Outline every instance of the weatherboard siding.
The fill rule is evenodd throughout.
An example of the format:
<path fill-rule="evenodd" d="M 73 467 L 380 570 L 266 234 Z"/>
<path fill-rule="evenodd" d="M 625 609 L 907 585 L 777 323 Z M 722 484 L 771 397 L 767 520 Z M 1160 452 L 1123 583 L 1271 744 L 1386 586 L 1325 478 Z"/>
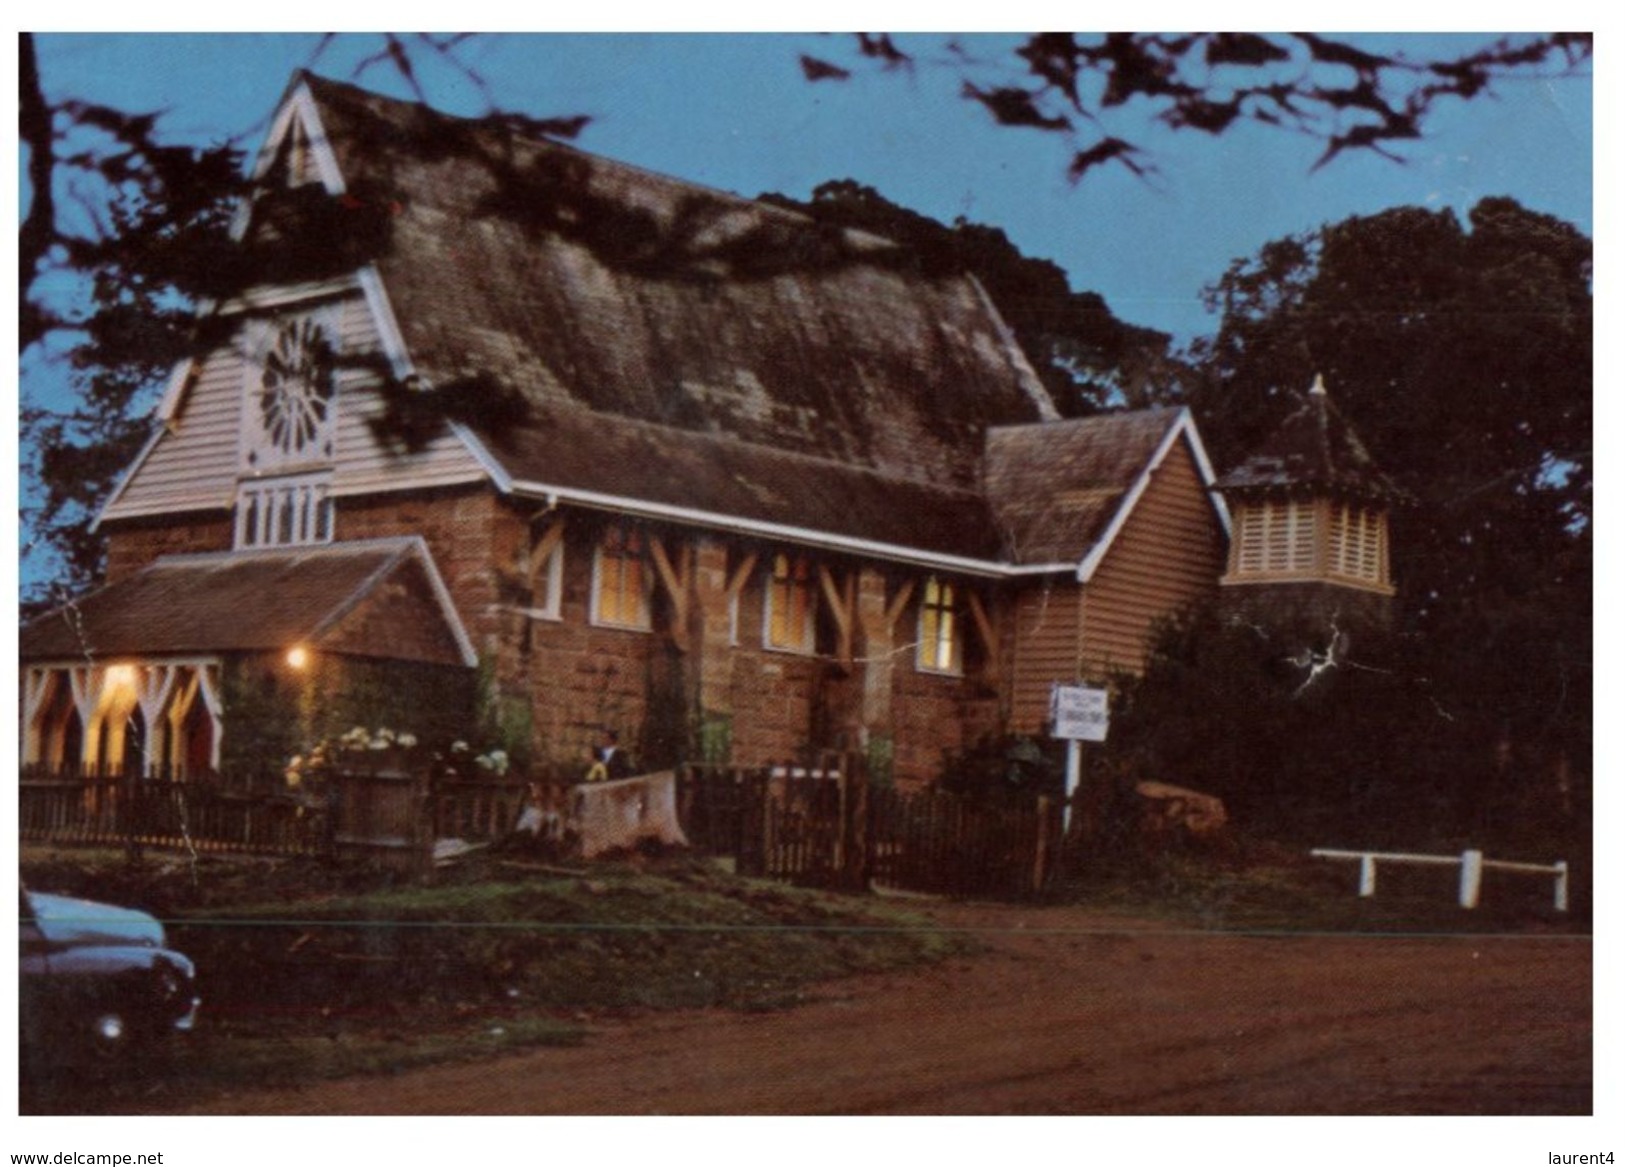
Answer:
<path fill-rule="evenodd" d="M 1213 592 L 1225 555 L 1224 535 L 1187 445 L 1181 441 L 1164 459 L 1088 585 L 1083 604 L 1082 669 L 1085 678 L 1102 681 L 1119 672 L 1138 673 L 1143 670 L 1149 645 L 1157 624 Z"/>
<path fill-rule="evenodd" d="M 384 400 L 373 378 L 365 372 L 353 372 L 341 378 L 341 406 L 336 427 L 333 495 L 338 496 L 402 489 L 423 489 L 456 485 L 484 479 L 485 473 L 464 442 L 448 429 L 434 437 L 421 450 L 409 452 L 380 441 L 372 426 L 385 412 Z M 363 299 L 353 298 L 344 302 L 340 319 L 344 352 L 363 353 L 380 351 L 381 341 L 371 312 Z"/>
<path fill-rule="evenodd" d="M 243 383 L 242 360 L 233 345 L 221 346 L 204 359 L 176 417 L 132 475 L 123 492 L 105 511 L 104 519 L 231 506 L 235 488 Z"/>
<path fill-rule="evenodd" d="M 1051 688 L 1055 683 L 1075 681 L 1080 676 L 1084 590 L 1068 575 L 1058 575 L 1024 587 L 1013 598 L 1015 632 L 1011 652 L 1011 730 L 1022 733 L 1040 733 L 1048 717 Z"/>
<path fill-rule="evenodd" d="M 177 414 L 103 518 L 108 520 L 228 507 L 234 503 L 242 465 L 241 432 L 248 371 L 241 340 L 236 338 L 206 356 Z M 381 443 L 369 423 L 383 414 L 383 400 L 370 373 L 354 369 L 341 372 L 331 491 L 336 496 L 447 486 L 481 480 L 485 472 L 464 443 L 449 431 L 436 436 L 420 451 L 406 453 Z M 339 314 L 342 352 L 353 355 L 379 351 L 381 341 L 369 308 L 360 296 L 344 300 Z"/>

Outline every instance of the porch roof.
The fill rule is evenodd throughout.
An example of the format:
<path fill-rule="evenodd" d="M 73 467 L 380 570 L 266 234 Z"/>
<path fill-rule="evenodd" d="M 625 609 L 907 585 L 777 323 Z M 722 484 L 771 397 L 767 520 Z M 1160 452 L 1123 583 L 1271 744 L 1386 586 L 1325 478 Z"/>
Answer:
<path fill-rule="evenodd" d="M 295 646 L 344 654 L 440 665 L 473 666 L 475 654 L 439 577 L 420 539 L 406 538 L 312 547 L 162 557 L 131 577 L 91 593 L 23 626 L 18 641 L 22 662 L 75 661 L 279 651 Z"/>

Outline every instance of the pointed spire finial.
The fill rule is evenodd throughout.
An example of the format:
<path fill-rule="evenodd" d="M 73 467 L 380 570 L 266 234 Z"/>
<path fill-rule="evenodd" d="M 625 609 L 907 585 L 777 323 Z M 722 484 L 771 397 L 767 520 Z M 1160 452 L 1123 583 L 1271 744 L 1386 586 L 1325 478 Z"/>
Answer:
<path fill-rule="evenodd" d="M 1324 382 L 1322 374 L 1317 372 L 1309 392 L 1313 396 L 1327 396 L 1327 391 Z"/>

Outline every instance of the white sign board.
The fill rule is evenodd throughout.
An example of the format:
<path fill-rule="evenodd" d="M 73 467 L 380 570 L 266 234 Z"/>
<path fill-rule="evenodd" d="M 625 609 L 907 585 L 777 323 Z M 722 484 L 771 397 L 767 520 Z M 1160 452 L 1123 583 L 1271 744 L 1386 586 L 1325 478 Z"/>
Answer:
<path fill-rule="evenodd" d="M 1108 691 L 1082 686 L 1057 684 L 1052 691 L 1051 719 L 1053 724 L 1052 737 L 1066 740 L 1102 742 L 1106 740 L 1109 723 Z"/>

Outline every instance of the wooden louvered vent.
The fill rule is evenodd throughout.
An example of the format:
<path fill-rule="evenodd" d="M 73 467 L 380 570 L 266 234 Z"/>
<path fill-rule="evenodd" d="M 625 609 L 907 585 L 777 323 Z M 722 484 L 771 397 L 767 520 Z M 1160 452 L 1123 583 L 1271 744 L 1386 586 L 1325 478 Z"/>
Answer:
<path fill-rule="evenodd" d="M 1389 577 L 1388 523 L 1386 511 L 1376 507 L 1318 499 L 1266 499 L 1234 502 L 1234 533 L 1225 584 L 1326 581 L 1352 587 L 1390 592 Z"/>

